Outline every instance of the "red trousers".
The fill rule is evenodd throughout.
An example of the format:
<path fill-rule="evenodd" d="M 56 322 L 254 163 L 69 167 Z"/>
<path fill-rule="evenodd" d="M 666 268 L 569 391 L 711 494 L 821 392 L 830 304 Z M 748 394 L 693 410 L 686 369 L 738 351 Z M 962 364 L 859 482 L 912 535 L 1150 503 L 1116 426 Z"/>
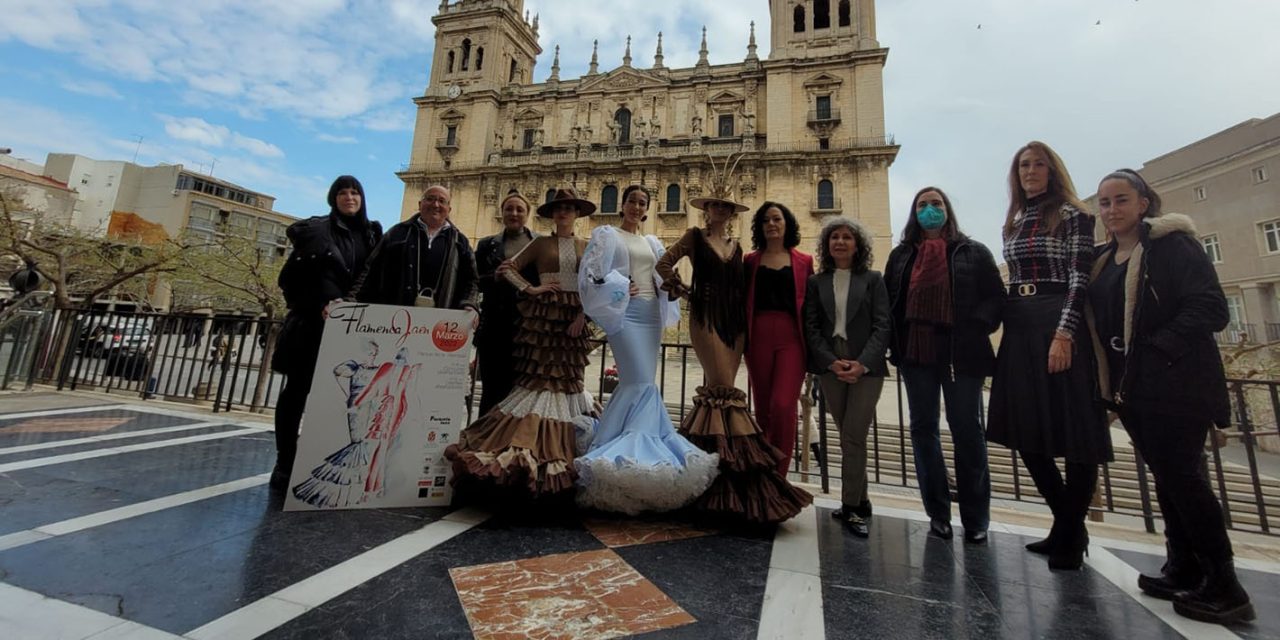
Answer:
<path fill-rule="evenodd" d="M 769 442 L 782 451 L 784 456 L 779 463 L 779 472 L 786 476 L 796 443 L 798 402 L 805 374 L 805 350 L 795 317 L 783 312 L 767 311 L 755 314 L 750 341 L 745 355 L 752 388 L 755 416 Z"/>

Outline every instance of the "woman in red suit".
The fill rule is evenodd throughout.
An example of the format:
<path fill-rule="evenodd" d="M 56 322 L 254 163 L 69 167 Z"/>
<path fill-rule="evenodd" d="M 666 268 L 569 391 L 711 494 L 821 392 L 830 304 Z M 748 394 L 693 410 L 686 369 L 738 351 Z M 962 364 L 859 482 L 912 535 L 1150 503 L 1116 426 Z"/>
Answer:
<path fill-rule="evenodd" d="M 745 257 L 747 285 L 748 333 L 746 360 L 757 419 L 769 442 L 783 452 L 778 471 L 785 476 L 794 450 L 797 430 L 797 405 L 806 369 L 805 343 L 802 327 L 802 314 L 807 278 L 813 274 L 813 257 L 795 250 L 800 242 L 798 222 L 787 207 L 779 203 L 767 201 L 756 211 L 752 221 L 753 251 Z"/>

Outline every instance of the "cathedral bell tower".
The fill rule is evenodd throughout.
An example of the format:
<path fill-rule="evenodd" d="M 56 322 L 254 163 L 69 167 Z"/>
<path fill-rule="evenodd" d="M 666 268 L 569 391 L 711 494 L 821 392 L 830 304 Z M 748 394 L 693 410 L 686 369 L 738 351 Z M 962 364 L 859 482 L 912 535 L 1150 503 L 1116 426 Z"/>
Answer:
<path fill-rule="evenodd" d="M 483 90 L 497 90 L 509 84 L 526 84 L 531 82 L 534 64 L 541 49 L 538 43 L 538 20 L 536 16 L 531 20 L 524 12 L 524 0 L 442 0 L 437 13 L 432 19 L 436 29 L 435 46 L 427 95 L 457 98 L 461 93 Z"/>
<path fill-rule="evenodd" d="M 875 0 L 770 0 L 772 48 L 769 59 L 793 59 L 819 57 L 859 50 L 879 49 L 879 44 L 876 38 Z"/>

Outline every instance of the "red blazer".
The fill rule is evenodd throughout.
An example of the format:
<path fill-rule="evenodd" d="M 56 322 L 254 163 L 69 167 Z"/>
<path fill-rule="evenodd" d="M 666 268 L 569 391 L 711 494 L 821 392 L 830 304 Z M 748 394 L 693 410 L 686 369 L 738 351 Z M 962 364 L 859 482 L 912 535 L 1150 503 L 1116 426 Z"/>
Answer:
<path fill-rule="evenodd" d="M 801 344 L 804 346 L 803 309 L 807 278 L 814 273 L 813 257 L 792 248 L 790 252 L 795 288 L 795 318 L 798 335 L 801 335 Z M 760 265 L 761 251 L 752 251 L 745 256 L 744 261 L 747 277 L 747 293 L 746 300 L 748 325 L 747 338 L 749 343 L 754 322 L 755 278 L 756 272 Z"/>

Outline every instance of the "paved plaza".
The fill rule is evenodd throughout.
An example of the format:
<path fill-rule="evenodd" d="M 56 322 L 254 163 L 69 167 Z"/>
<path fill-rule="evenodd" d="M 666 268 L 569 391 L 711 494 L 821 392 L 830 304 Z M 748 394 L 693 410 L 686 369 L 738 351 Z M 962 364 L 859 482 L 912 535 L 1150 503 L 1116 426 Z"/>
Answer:
<path fill-rule="evenodd" d="M 1082 572 L 1053 572 L 1021 546 L 1044 531 L 999 515 L 985 547 L 929 537 L 926 517 L 903 500 L 879 493 L 869 541 L 850 536 L 828 514 L 838 503 L 822 496 L 812 508 L 774 530 L 708 528 L 674 513 L 652 518 L 624 518 L 592 513 L 530 514 L 493 513 L 477 507 L 284 513 L 265 484 L 274 458 L 272 435 L 264 417 L 218 414 L 156 402 L 115 404 L 83 394 L 0 394 L 0 638 L 579 638 L 990 638 L 1113 638 L 1123 640 L 1191 638 L 1280 638 L 1280 562 L 1242 557 L 1238 565 L 1260 615 L 1254 623 L 1227 629 L 1195 623 L 1174 615 L 1169 604 L 1137 594 L 1136 573 L 1159 569 L 1162 550 L 1149 535 L 1143 541 L 1108 539 L 1106 527 L 1095 527 L 1091 554 Z"/>

